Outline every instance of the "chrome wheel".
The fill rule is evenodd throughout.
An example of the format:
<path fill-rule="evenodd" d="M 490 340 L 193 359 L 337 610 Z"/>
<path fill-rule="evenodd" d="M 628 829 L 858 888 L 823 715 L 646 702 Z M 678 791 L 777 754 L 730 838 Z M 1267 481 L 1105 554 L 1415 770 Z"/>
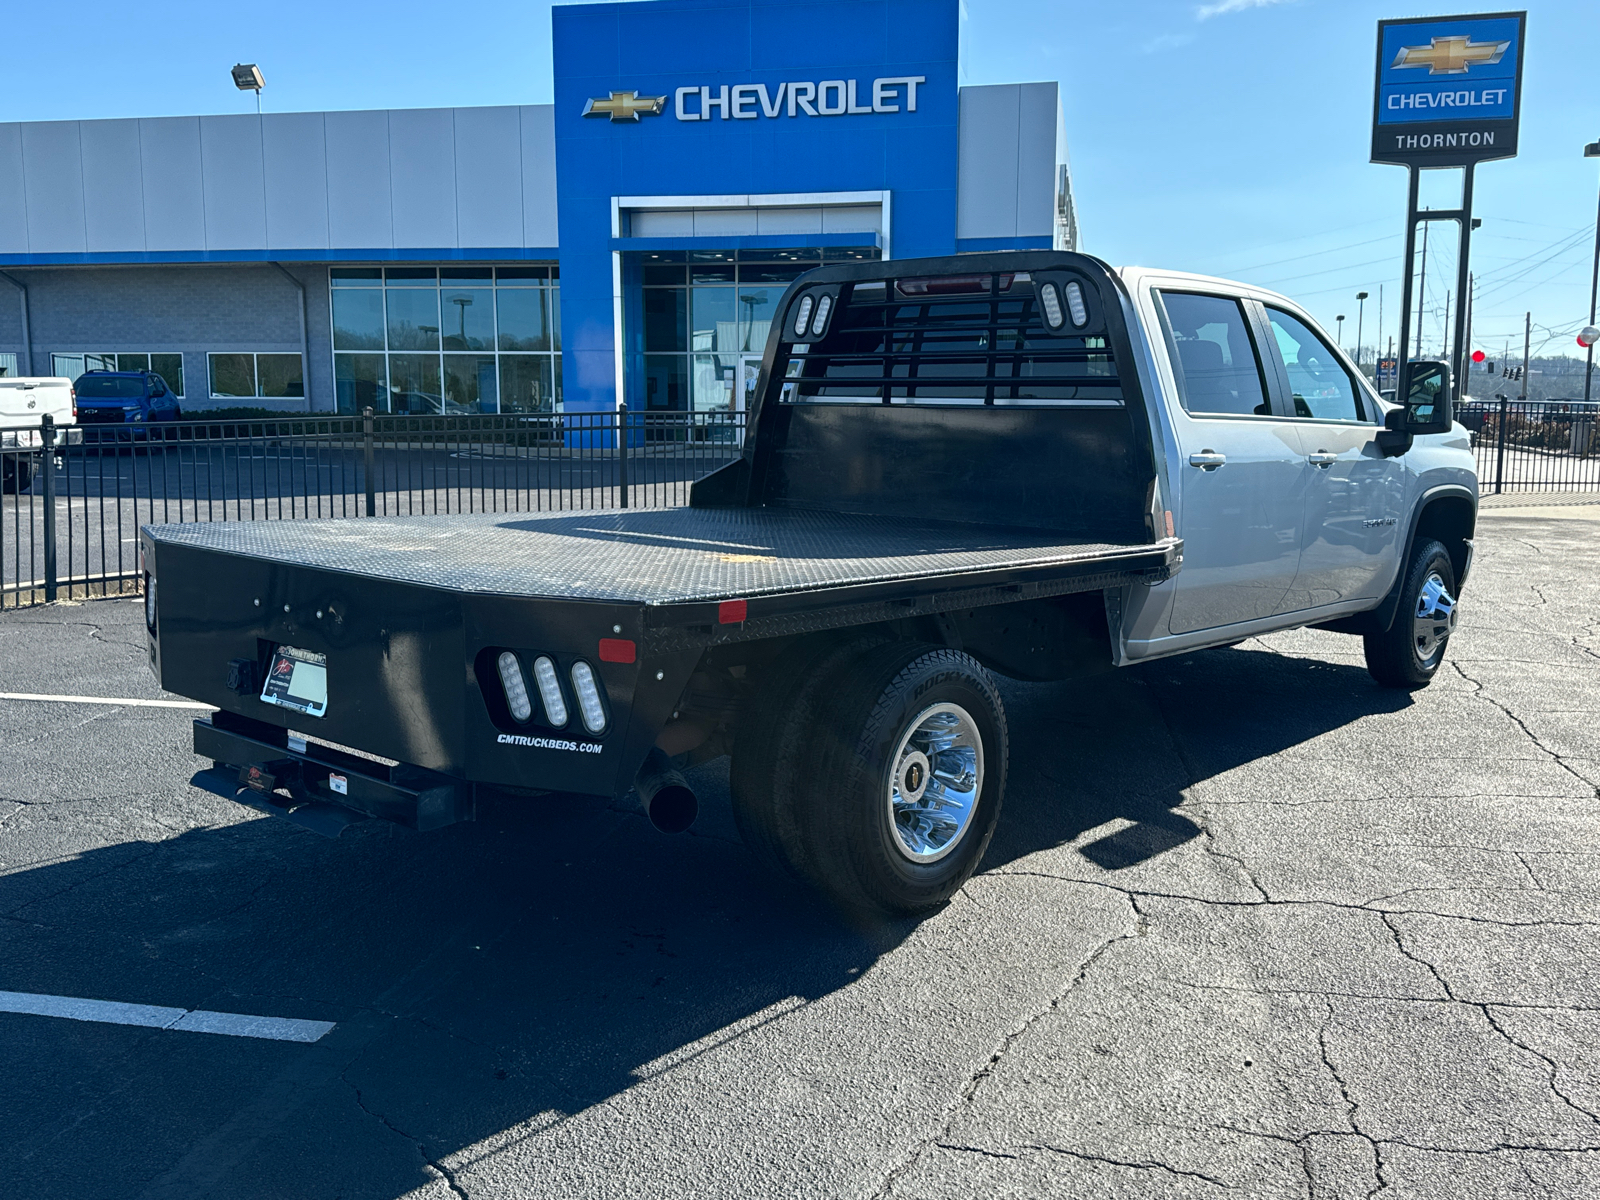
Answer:
<path fill-rule="evenodd" d="M 894 830 L 895 846 L 907 860 L 920 864 L 934 863 L 952 852 L 970 828 L 982 792 L 984 771 L 982 739 L 975 721 L 967 711 L 954 703 L 940 703 L 923 710 L 913 721 L 897 747 L 888 788 L 888 815 Z"/>
<path fill-rule="evenodd" d="M 1436 571 L 1429 575 L 1421 588 L 1413 614 L 1413 645 L 1419 661 L 1429 667 L 1442 652 L 1444 644 L 1454 630 L 1458 617 L 1456 601 L 1448 592 L 1442 576 Z"/>

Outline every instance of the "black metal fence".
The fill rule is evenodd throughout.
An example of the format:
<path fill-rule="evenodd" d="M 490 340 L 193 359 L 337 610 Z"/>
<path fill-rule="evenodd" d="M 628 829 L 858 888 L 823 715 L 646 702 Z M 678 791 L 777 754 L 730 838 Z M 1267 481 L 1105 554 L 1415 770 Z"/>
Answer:
<path fill-rule="evenodd" d="M 142 523 L 347 518 L 393 515 L 683 506 L 694 481 L 738 457 L 744 436 L 743 413 L 605 413 L 526 415 L 362 416 L 301 416 L 259 420 L 191 420 L 146 426 L 40 427 L 6 433 L 0 454 L 0 608 L 132 593 L 140 587 L 137 534 Z"/>
<path fill-rule="evenodd" d="M 1472 433 L 1481 493 L 1581 491 L 1600 490 L 1600 404 L 1563 400 L 1529 401 L 1491 401 L 1459 404 L 1455 417 Z"/>

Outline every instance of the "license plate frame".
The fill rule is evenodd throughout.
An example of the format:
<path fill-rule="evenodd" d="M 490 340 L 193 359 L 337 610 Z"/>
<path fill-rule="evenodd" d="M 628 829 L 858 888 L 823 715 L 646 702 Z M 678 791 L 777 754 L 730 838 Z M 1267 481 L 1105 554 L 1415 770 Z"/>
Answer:
<path fill-rule="evenodd" d="M 279 646 L 274 649 L 260 695 L 261 701 L 320 719 L 325 716 L 327 708 L 327 663 L 325 655 L 291 646 Z"/>

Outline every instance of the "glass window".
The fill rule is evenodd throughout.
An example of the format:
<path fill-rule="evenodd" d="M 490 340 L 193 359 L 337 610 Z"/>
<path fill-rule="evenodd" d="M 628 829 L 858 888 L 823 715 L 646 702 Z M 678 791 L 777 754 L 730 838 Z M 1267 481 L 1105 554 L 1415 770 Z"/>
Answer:
<path fill-rule="evenodd" d="M 184 387 L 183 358 L 182 353 L 154 353 L 149 356 L 150 369 L 165 382 L 174 395 L 181 398 L 185 394 Z"/>
<path fill-rule="evenodd" d="M 144 396 L 144 384 L 142 380 L 113 376 L 107 377 L 85 376 L 79 379 L 75 385 L 75 389 L 79 397 L 86 399 L 138 399 Z"/>
<path fill-rule="evenodd" d="M 488 286 L 494 275 L 493 267 L 442 267 L 440 271 L 442 285 L 446 287 L 466 285 L 467 286 Z"/>
<path fill-rule="evenodd" d="M 381 354 L 335 354 L 336 405 L 339 412 L 358 413 L 369 407 L 379 412 L 388 412 L 388 394 L 386 384 L 385 357 Z"/>
<path fill-rule="evenodd" d="M 438 350 L 440 326 L 438 290 L 404 289 L 390 287 L 385 290 L 388 318 L 388 344 L 390 350 Z"/>
<path fill-rule="evenodd" d="M 739 291 L 739 348 L 746 352 L 759 353 L 764 350 L 771 324 L 776 314 L 778 303 L 786 290 L 782 287 L 755 288 L 741 287 Z"/>
<path fill-rule="evenodd" d="M 330 273 L 331 281 L 334 287 L 353 286 L 375 286 L 382 280 L 382 269 L 375 268 L 331 268 Z"/>
<path fill-rule="evenodd" d="M 546 355 L 501 355 L 499 359 L 500 371 L 500 411 L 506 413 L 528 413 L 553 412 L 559 405 L 559 360 Z"/>
<path fill-rule="evenodd" d="M 668 265 L 646 263 L 642 270 L 642 281 L 645 286 L 680 286 L 686 283 L 686 269 L 682 264 Z"/>
<path fill-rule="evenodd" d="M 117 353 L 115 357 L 117 371 L 150 371 L 150 355 L 142 353 Z"/>
<path fill-rule="evenodd" d="M 698 411 L 728 411 L 733 408 L 739 355 L 696 354 L 692 359 L 693 410 Z"/>
<path fill-rule="evenodd" d="M 210 393 L 213 397 L 228 398 L 253 398 L 257 395 L 255 371 L 255 355 L 246 353 L 214 353 L 208 355 L 210 382 Z"/>
<path fill-rule="evenodd" d="M 650 410 L 684 411 L 689 408 L 687 355 L 654 355 L 644 356 L 646 408 Z"/>
<path fill-rule="evenodd" d="M 305 393 L 301 356 L 297 354 L 258 354 L 255 358 L 259 392 L 260 397 L 277 398 L 303 397 Z"/>
<path fill-rule="evenodd" d="M 1271 307 L 1267 311 L 1277 347 L 1286 368 L 1296 417 L 1352 421 L 1366 420 L 1360 397 L 1351 378 L 1327 344 L 1297 317 Z"/>
<path fill-rule="evenodd" d="M 495 347 L 494 293 L 492 289 L 473 289 L 447 288 L 441 293 L 443 318 L 443 348 L 447 351 L 487 350 L 494 351 Z"/>
<path fill-rule="evenodd" d="M 393 354 L 388 359 L 390 399 L 389 411 L 396 413 L 440 413 L 443 406 L 440 363 L 438 355 Z"/>
<path fill-rule="evenodd" d="M 9 377 L 17 377 L 18 371 L 17 355 L 12 352 L 0 352 L 0 378 Z"/>
<path fill-rule="evenodd" d="M 1169 348 L 1185 409 L 1192 413 L 1272 416 L 1258 360 L 1243 311 L 1237 299 L 1188 293 L 1164 291 L 1160 295 L 1168 326 Z"/>
<path fill-rule="evenodd" d="M 390 285 L 411 286 L 433 286 L 437 284 L 438 268 L 428 267 L 426 268 L 388 268 L 385 273 L 386 280 Z"/>
<path fill-rule="evenodd" d="M 546 351 L 551 348 L 550 337 L 551 323 L 546 298 L 551 294 L 544 288 L 501 288 L 496 295 L 499 324 L 498 344 L 500 350 Z"/>
<path fill-rule="evenodd" d="M 493 413 L 499 411 L 496 361 L 494 355 L 446 354 L 444 358 L 444 413 Z"/>
<path fill-rule="evenodd" d="M 511 284 L 521 286 L 545 282 L 549 277 L 549 267 L 501 267 L 496 269 L 497 280 L 502 284 Z"/>
<path fill-rule="evenodd" d="M 351 290 L 334 290 L 332 295 L 333 317 L 333 342 L 335 350 L 383 350 L 385 343 L 383 291 L 377 289 Z"/>
<path fill-rule="evenodd" d="M 698 352 L 709 351 L 736 351 L 739 347 L 736 289 L 729 287 L 696 287 L 691 290 L 691 349 Z"/>
<path fill-rule="evenodd" d="M 643 290 L 644 347 L 646 351 L 687 351 L 687 288 L 648 288 Z"/>
<path fill-rule="evenodd" d="M 737 276 L 737 269 L 730 260 L 726 263 L 712 263 L 692 262 L 689 267 L 690 283 L 733 283 Z"/>
<path fill-rule="evenodd" d="M 743 264 L 739 268 L 739 278 L 742 283 L 762 283 L 766 282 L 787 283 L 797 278 L 806 271 L 812 269 L 817 264 L 807 263 L 759 263 Z"/>

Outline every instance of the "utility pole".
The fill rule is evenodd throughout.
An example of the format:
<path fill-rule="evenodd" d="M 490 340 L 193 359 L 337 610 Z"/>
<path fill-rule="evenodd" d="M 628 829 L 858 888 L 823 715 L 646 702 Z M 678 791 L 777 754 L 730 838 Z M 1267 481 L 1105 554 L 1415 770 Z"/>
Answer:
<path fill-rule="evenodd" d="M 1442 333 L 1442 351 L 1440 357 L 1449 363 L 1455 361 L 1455 357 L 1451 352 L 1448 342 L 1451 328 L 1450 319 L 1452 300 L 1452 293 L 1447 288 L 1446 303 L 1444 313 L 1444 321 Z"/>
<path fill-rule="evenodd" d="M 1597 313 L 1596 309 L 1597 293 L 1600 288 L 1600 202 L 1597 202 L 1596 239 L 1591 281 L 1591 305 L 1589 323 L 1592 327 L 1596 323 Z M 1590 401 L 1594 363 L 1594 346 L 1587 347 L 1587 356 L 1584 392 L 1584 400 L 1586 404 Z M 1600 140 L 1585 146 L 1584 156 L 1600 158 Z"/>
<path fill-rule="evenodd" d="M 1531 311 L 1525 314 L 1525 341 L 1520 399 L 1524 402 L 1527 400 L 1531 337 Z"/>
<path fill-rule="evenodd" d="M 1418 289 L 1417 310 L 1417 325 L 1414 343 L 1416 347 L 1416 357 L 1420 357 L 1424 344 L 1422 328 L 1428 246 L 1428 236 L 1432 222 L 1424 222 L 1424 233 Z M 1408 359 L 1414 356 L 1408 353 Z"/>

